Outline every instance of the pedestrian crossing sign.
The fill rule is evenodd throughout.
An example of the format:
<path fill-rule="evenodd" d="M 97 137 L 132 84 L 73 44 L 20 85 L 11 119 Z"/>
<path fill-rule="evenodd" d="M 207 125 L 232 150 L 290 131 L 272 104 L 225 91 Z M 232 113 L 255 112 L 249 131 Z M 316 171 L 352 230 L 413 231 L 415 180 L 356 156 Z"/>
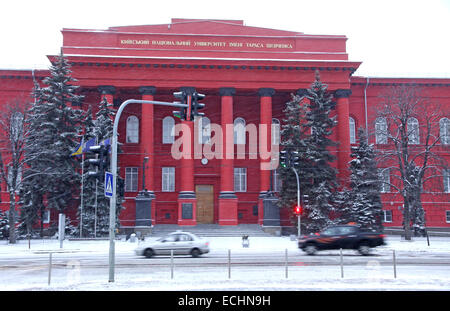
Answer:
<path fill-rule="evenodd" d="M 113 174 L 109 172 L 105 172 L 105 188 L 104 186 L 105 192 L 105 196 L 110 197 L 112 197 L 114 193 L 113 180 Z"/>

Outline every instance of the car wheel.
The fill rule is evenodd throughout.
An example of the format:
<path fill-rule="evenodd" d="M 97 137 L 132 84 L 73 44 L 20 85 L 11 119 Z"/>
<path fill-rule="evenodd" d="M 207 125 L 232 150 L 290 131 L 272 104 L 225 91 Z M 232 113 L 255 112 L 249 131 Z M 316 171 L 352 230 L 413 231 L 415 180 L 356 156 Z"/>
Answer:
<path fill-rule="evenodd" d="M 308 255 L 314 255 L 317 251 L 318 250 L 316 245 L 312 244 L 307 244 L 304 250 L 307 254 Z"/>
<path fill-rule="evenodd" d="M 154 256 L 154 251 L 151 249 L 146 249 L 144 252 L 144 256 L 148 258 L 150 258 Z"/>
<path fill-rule="evenodd" d="M 201 254 L 200 250 L 195 248 L 196 249 L 192 249 L 191 252 L 191 256 L 195 258 L 199 257 Z"/>
<path fill-rule="evenodd" d="M 365 256 L 370 254 L 370 249 L 371 251 L 369 244 L 367 242 L 363 242 L 361 243 L 360 243 L 358 247 L 358 251 L 360 254 Z"/>

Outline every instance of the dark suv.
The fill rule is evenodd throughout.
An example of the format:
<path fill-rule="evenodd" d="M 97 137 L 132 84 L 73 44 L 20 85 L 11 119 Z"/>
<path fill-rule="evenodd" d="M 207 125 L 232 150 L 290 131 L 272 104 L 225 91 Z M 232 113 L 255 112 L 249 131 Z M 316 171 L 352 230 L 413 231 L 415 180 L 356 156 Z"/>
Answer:
<path fill-rule="evenodd" d="M 319 250 L 351 249 L 358 250 L 361 255 L 369 255 L 371 248 L 382 245 L 385 245 L 384 235 L 380 233 L 365 231 L 354 225 L 339 225 L 329 227 L 322 232 L 307 236 L 300 237 L 298 241 L 298 247 L 304 251 L 309 255 L 313 255 Z"/>

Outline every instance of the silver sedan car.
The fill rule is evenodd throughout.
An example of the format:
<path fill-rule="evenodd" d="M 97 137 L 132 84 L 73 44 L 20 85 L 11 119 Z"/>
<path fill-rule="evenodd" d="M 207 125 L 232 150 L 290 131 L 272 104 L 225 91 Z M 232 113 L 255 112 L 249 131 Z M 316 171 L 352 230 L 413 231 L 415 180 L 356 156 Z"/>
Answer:
<path fill-rule="evenodd" d="M 141 242 L 135 252 L 139 256 L 144 256 L 148 258 L 158 255 L 170 255 L 172 250 L 174 255 L 190 255 L 193 257 L 197 257 L 210 251 L 209 246 L 209 241 L 203 239 L 193 234 L 188 232 L 176 231 L 155 241 Z"/>

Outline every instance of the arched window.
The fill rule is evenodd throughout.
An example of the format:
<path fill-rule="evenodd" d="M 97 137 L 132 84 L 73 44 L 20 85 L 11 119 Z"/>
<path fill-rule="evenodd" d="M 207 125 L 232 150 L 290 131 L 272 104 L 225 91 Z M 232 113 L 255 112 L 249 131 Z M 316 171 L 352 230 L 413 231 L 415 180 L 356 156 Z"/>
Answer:
<path fill-rule="evenodd" d="M 420 141 L 419 136 L 419 123 L 417 119 L 413 117 L 409 118 L 408 117 L 407 123 L 408 139 L 410 144 L 419 144 Z"/>
<path fill-rule="evenodd" d="M 350 139 L 350 143 L 352 144 L 356 143 L 356 127 L 355 120 L 351 117 L 349 117 L 349 127 Z"/>
<path fill-rule="evenodd" d="M 239 117 L 240 118 L 236 118 L 234 122 L 234 143 L 237 144 L 245 144 L 246 142 L 246 136 L 245 127 L 246 123 L 244 119 Z"/>
<path fill-rule="evenodd" d="M 198 133 L 199 143 L 202 144 L 206 144 L 210 143 L 211 135 L 211 126 L 210 119 L 206 117 L 200 117 L 198 121 Z"/>
<path fill-rule="evenodd" d="M 126 142 L 129 143 L 138 143 L 139 141 L 139 119 L 135 116 L 131 116 L 127 118 L 126 127 Z"/>
<path fill-rule="evenodd" d="M 279 145 L 280 143 L 280 122 L 278 119 L 274 118 L 272 120 L 271 137 L 271 141 L 272 145 Z"/>
<path fill-rule="evenodd" d="M 162 124 L 163 129 L 162 130 L 162 136 L 163 134 L 162 140 L 163 144 L 170 144 L 174 142 L 174 133 L 175 121 L 172 117 L 168 116 L 163 119 Z"/>
<path fill-rule="evenodd" d="M 440 119 L 439 123 L 440 127 L 440 134 L 441 144 L 450 144 L 450 119 L 449 119 L 445 117 L 441 119 Z"/>
<path fill-rule="evenodd" d="M 375 124 L 375 133 L 376 143 L 379 144 L 387 144 L 387 139 L 388 135 L 387 128 L 387 123 L 386 118 L 382 117 L 380 117 L 376 119 Z"/>

